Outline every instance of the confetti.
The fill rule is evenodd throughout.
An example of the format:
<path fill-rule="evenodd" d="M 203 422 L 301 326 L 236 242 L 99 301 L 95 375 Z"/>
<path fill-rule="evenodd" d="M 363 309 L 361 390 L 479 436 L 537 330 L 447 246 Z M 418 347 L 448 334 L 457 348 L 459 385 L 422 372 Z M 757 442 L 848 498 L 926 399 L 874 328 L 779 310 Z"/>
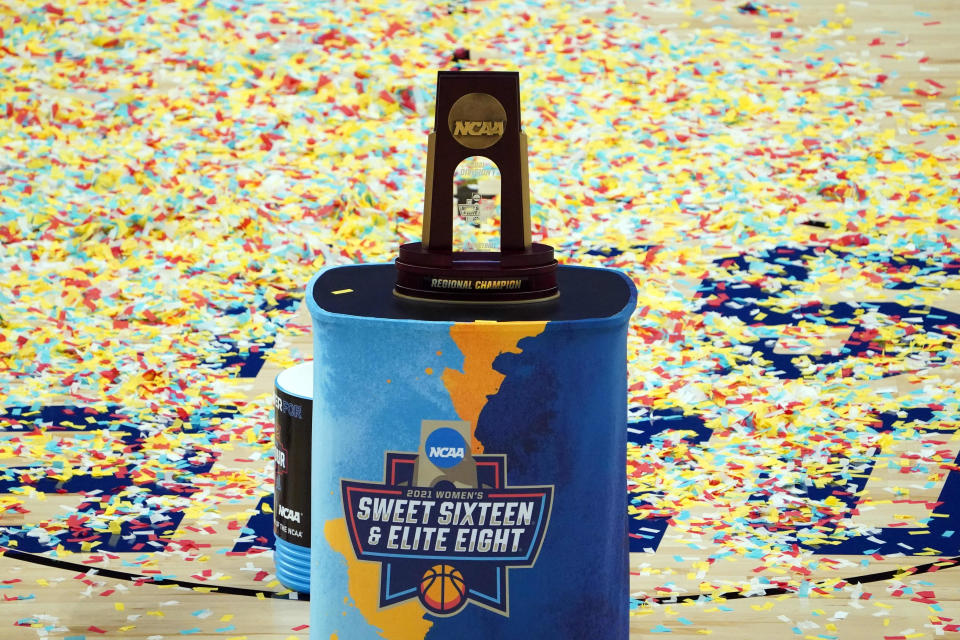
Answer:
<path fill-rule="evenodd" d="M 799 6 L 756 2 L 716 3 L 705 11 L 675 2 L 561 4 L 503 1 L 425 5 L 411 3 L 169 2 L 158 6 L 100 0 L 74 5 L 32 0 L 1 16 L 0 239 L 0 510 L 24 523 L 0 525 L 1 548 L 73 563 L 79 585 L 120 613 L 131 589 L 182 586 L 204 592 L 228 584 L 266 599 L 273 580 L 271 556 L 272 422 L 269 397 L 248 398 L 235 381 L 304 359 L 279 344 L 310 332 L 294 318 L 307 280 L 324 265 L 392 260 L 399 244 L 418 239 L 426 142 L 437 68 L 521 69 L 525 131 L 530 138 L 533 238 L 551 243 L 565 262 L 622 269 L 636 281 L 642 299 L 630 330 L 628 464 L 634 579 L 644 585 L 630 606 L 637 617 L 651 614 L 655 598 L 703 597 L 717 617 L 732 612 L 710 597 L 767 597 L 757 608 L 774 617 L 779 594 L 873 603 L 853 577 L 883 573 L 871 567 L 891 561 L 935 570 L 934 557 L 958 555 L 954 501 L 929 501 L 957 469 L 958 360 L 960 263 L 956 249 L 958 184 L 955 122 L 934 101 L 954 100 L 955 88 L 938 75 L 901 88 L 895 71 L 864 62 L 840 46 L 858 3 L 837 4 L 820 17 Z M 938 593 L 898 573 L 876 578 L 878 592 L 936 608 Z M 882 32 L 861 41 L 872 53 L 904 52 L 900 35 Z M 676 543 L 667 560 L 682 579 L 644 562 L 667 539 Z M 70 510 L 34 517 L 59 492 L 79 496 Z M 216 554 L 237 569 L 217 574 L 199 564 Z M 782 622 L 797 634 L 817 634 L 809 619 Z M 80 571 L 87 565 L 124 572 L 132 581 Z M 5 598 L 32 599 L 19 583 L 3 584 Z M 230 615 L 204 608 L 194 618 L 237 623 Z M 671 633 L 675 617 L 645 625 L 644 631 Z M 939 631 L 957 631 L 956 619 L 928 618 Z M 213 549 L 207 539 L 227 534 L 236 546 Z M 921 25 L 936 27 L 935 15 L 917 11 Z M 165 603 L 145 617 L 166 619 Z M 49 623 L 15 616 L 18 626 Z M 49 576 L 33 588 L 57 585 Z"/>

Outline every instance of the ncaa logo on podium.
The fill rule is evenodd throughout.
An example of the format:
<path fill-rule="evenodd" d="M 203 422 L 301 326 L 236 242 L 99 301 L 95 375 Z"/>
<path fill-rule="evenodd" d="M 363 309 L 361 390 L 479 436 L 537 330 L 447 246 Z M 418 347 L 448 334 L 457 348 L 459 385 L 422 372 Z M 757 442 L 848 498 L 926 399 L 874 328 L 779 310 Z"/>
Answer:
<path fill-rule="evenodd" d="M 463 437 L 454 429 L 443 427 L 432 432 L 426 439 L 425 448 L 427 457 L 435 466 L 442 468 L 450 468 L 462 462 L 465 456 L 466 444 Z"/>

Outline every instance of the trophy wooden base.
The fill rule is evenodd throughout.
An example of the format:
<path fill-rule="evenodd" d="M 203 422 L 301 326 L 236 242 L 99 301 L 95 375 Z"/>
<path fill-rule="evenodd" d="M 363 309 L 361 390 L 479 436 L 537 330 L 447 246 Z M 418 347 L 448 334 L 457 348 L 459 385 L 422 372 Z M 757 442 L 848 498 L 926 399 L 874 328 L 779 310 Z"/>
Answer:
<path fill-rule="evenodd" d="M 557 276 L 557 262 L 554 258 L 552 246 L 534 243 L 527 252 L 442 252 L 425 250 L 420 242 L 402 245 L 396 262 L 397 278 L 394 294 L 401 297 L 428 301 L 484 304 L 523 303 L 546 301 L 558 297 Z"/>

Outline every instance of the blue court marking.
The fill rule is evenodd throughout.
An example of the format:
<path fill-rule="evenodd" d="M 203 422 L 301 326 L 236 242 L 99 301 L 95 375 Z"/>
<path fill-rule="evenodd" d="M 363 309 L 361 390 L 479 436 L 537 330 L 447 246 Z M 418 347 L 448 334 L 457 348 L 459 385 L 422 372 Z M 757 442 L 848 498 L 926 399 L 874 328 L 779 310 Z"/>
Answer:
<path fill-rule="evenodd" d="M 678 431 L 690 431 L 695 435 L 684 439 L 697 444 L 702 444 L 709 440 L 713 431 L 704 425 L 703 419 L 699 416 L 685 413 L 678 409 L 651 410 L 647 415 L 641 417 L 631 416 L 632 421 L 627 425 L 628 444 L 640 446 L 654 444 L 668 433 Z M 628 517 L 630 552 L 636 552 L 657 549 L 669 525 L 667 516 L 632 516 Z M 641 508 L 652 503 L 647 498 L 661 494 L 634 492 L 627 496 L 632 505 Z M 631 413 L 636 413 L 640 410 L 636 409 Z"/>
<path fill-rule="evenodd" d="M 943 349 L 926 354 L 926 366 L 944 363 L 958 343 L 939 328 L 960 325 L 960 314 L 934 307 L 917 310 L 915 305 L 883 302 L 869 303 L 811 304 L 786 311 L 776 311 L 770 306 L 810 277 L 809 260 L 828 259 L 840 262 L 850 258 L 879 265 L 887 270 L 904 273 L 907 280 L 886 287 L 892 292 L 925 287 L 923 277 L 960 274 L 960 262 L 945 263 L 890 255 L 863 256 L 826 247 L 779 247 L 754 255 L 744 254 L 714 261 L 732 273 L 731 280 L 703 279 L 698 290 L 699 311 L 737 318 L 751 326 L 770 329 L 771 334 L 746 345 L 773 363 L 767 367 L 769 373 L 785 379 L 819 378 L 825 375 L 843 375 L 839 368 L 859 357 L 872 357 L 869 352 L 891 347 L 899 357 L 916 349 L 903 339 L 892 345 L 877 344 L 870 330 L 861 326 L 860 316 L 867 311 L 916 328 L 916 333 L 940 336 Z M 798 545 L 824 554 L 923 553 L 959 554 L 960 537 L 953 532 L 960 514 L 960 455 L 954 462 L 924 529 L 888 527 L 873 530 L 865 536 L 840 532 L 826 543 L 803 540 L 803 535 L 814 527 L 791 527 Z M 852 333 L 838 353 L 813 356 L 774 353 L 780 327 L 796 325 L 801 320 L 821 325 L 854 328 Z M 627 438 L 632 445 L 656 444 L 656 435 L 680 429 L 694 432 L 692 442 L 703 445 L 711 436 L 698 417 L 667 410 L 630 423 Z M 854 509 L 869 477 L 838 477 L 819 488 L 808 482 L 797 486 L 798 497 L 817 501 L 832 495 L 844 503 L 848 512 Z M 667 527 L 666 517 L 630 517 L 631 551 L 656 550 Z M 875 416 L 881 423 L 874 433 L 893 432 L 896 420 L 925 423 L 934 420 L 936 413 L 928 407 L 906 407 L 900 413 L 883 413 Z M 772 275 L 781 286 L 774 292 L 743 280 Z M 869 476 L 877 461 L 869 455 L 850 460 L 851 464 L 863 465 L 857 476 Z M 804 376 L 794 361 L 802 357 L 820 367 L 815 376 Z M 760 491 L 749 500 L 760 503 L 768 501 L 770 495 Z M 953 431 L 921 426 L 917 430 L 924 434 Z M 645 504 L 644 493 L 630 496 L 635 507 Z M 715 371 L 718 376 L 733 370 L 729 368 Z M 823 537 L 823 525 L 812 538 Z M 766 316 L 759 322 L 755 316 L 761 312 Z M 884 375 L 902 373 L 890 369 Z M 728 296 L 725 301 L 717 297 L 720 293 Z"/>
<path fill-rule="evenodd" d="M 0 543 L 28 553 L 41 553 L 53 550 L 60 544 L 68 551 L 81 552 L 85 544 L 99 543 L 91 549 L 98 551 L 140 553 L 165 549 L 185 518 L 181 509 L 168 509 L 163 512 L 163 519 L 153 523 L 149 514 L 140 513 L 151 496 L 187 496 L 199 490 L 193 484 L 194 477 L 210 472 L 218 453 L 211 448 L 186 445 L 168 476 L 150 483 L 134 482 L 139 457 L 143 457 L 144 441 L 152 431 L 138 424 L 117 405 L 108 405 L 103 411 L 81 406 L 52 405 L 43 407 L 13 406 L 0 409 L 0 419 L 5 422 L 0 430 L 0 439 L 9 440 L 30 434 L 38 430 L 49 436 L 60 433 L 81 440 L 95 438 L 99 432 L 109 431 L 114 449 L 123 451 L 125 463 L 112 467 L 111 474 L 77 474 L 63 480 L 45 475 L 48 469 L 56 471 L 58 462 L 0 468 L 0 493 L 8 493 L 26 485 L 46 495 L 80 494 L 106 496 L 120 495 L 137 511 L 126 516 L 111 515 L 108 520 L 119 523 L 119 532 L 99 531 L 93 524 L 106 508 L 98 501 L 78 496 L 79 502 L 63 520 L 64 531 L 49 535 L 33 526 L 0 525 Z M 182 420 L 179 430 L 182 434 L 200 433 L 208 427 L 211 418 L 227 418 L 236 414 L 236 407 L 214 407 L 193 413 Z M 261 511 L 246 524 L 253 532 L 249 546 L 273 547 L 272 518 L 267 514 L 268 525 L 264 523 Z M 46 451 L 57 454 L 61 445 L 53 439 L 46 444 Z M 155 432 L 159 425 L 150 425 Z"/>
<path fill-rule="evenodd" d="M 241 349 L 236 341 L 226 337 L 218 337 L 211 345 L 212 350 L 220 352 L 222 358 L 211 366 L 215 369 L 222 369 L 234 367 L 239 367 L 236 376 L 242 378 L 252 378 L 257 376 L 265 361 L 266 352 L 274 346 L 275 342 L 272 337 L 259 339 L 250 347 Z M 303 300 L 303 295 L 278 297 L 275 304 L 268 303 L 259 296 L 259 303 L 252 306 L 261 313 L 282 310 L 289 310 L 299 304 Z M 237 303 L 218 310 L 224 315 L 241 315 L 250 312 L 250 306 Z M 250 349 L 255 346 L 256 352 Z"/>
<path fill-rule="evenodd" d="M 774 330 L 778 327 L 795 325 L 801 321 L 824 326 L 853 328 L 853 332 L 837 354 L 801 355 L 775 353 L 779 331 L 745 344 L 771 362 L 767 370 L 780 378 L 795 379 L 805 377 L 796 363 L 800 359 L 826 369 L 816 374 L 839 373 L 839 365 L 857 357 L 869 357 L 869 351 L 893 350 L 900 358 L 912 348 L 905 336 L 892 344 L 875 341 L 876 331 L 862 326 L 860 317 L 867 311 L 890 319 L 906 322 L 927 334 L 944 336 L 943 349 L 928 353 L 928 365 L 944 364 L 956 341 L 939 332 L 940 326 L 960 326 L 960 314 L 934 307 L 925 312 L 916 312 L 915 306 L 889 302 L 859 302 L 830 304 L 812 303 L 783 311 L 772 308 L 782 298 L 797 291 L 797 284 L 809 279 L 810 271 L 806 261 L 829 259 L 838 263 L 851 258 L 889 270 L 909 269 L 911 281 L 903 281 L 887 287 L 893 297 L 898 296 L 894 292 L 925 287 L 923 277 L 935 275 L 954 275 L 960 273 L 960 264 L 931 263 L 925 260 L 892 256 L 861 256 L 824 247 L 777 247 L 766 252 L 718 259 L 714 263 L 732 272 L 730 280 L 704 278 L 696 294 L 701 300 L 697 310 L 702 313 L 712 312 L 727 317 L 736 317 L 747 325 Z M 775 292 L 748 281 L 770 276 L 777 281 L 779 287 Z M 714 372 L 720 375 L 730 372 L 730 367 Z M 902 373 L 892 369 L 886 375 Z M 761 321 L 756 319 L 758 314 L 765 314 Z"/>
<path fill-rule="evenodd" d="M 218 361 L 209 365 L 212 369 L 225 369 L 233 367 L 239 367 L 235 377 L 244 378 L 252 378 L 256 377 L 264 364 L 267 351 L 274 346 L 274 340 L 265 340 L 255 343 L 256 351 L 252 351 L 250 347 L 243 349 L 239 347 L 237 341 L 221 337 L 210 344 L 218 344 L 221 357 Z"/>
<path fill-rule="evenodd" d="M 231 550 L 233 552 L 245 552 L 255 548 L 266 548 L 271 549 L 275 548 L 273 505 L 274 495 L 270 494 L 261 497 L 256 508 L 256 512 L 247 522 L 241 530 L 240 535 Z M 269 511 L 265 511 L 264 506 L 269 507 Z"/>

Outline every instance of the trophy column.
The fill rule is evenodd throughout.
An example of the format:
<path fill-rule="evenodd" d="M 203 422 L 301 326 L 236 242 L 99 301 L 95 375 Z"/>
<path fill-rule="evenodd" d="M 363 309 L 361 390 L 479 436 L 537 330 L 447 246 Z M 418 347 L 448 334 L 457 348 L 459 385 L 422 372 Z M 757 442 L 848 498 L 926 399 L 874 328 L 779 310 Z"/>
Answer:
<path fill-rule="evenodd" d="M 531 241 L 530 204 L 526 137 L 520 126 L 519 78 L 517 72 L 440 72 L 438 76 L 435 126 L 429 137 L 424 203 L 422 241 L 401 246 L 397 262 L 396 294 L 404 298 L 445 302 L 484 303 L 534 302 L 554 299 L 558 294 L 555 275 L 557 266 L 552 247 Z M 455 173 L 462 162 L 471 157 L 487 158 L 500 172 L 500 239 L 498 251 L 455 251 L 453 240 L 453 210 Z"/>

